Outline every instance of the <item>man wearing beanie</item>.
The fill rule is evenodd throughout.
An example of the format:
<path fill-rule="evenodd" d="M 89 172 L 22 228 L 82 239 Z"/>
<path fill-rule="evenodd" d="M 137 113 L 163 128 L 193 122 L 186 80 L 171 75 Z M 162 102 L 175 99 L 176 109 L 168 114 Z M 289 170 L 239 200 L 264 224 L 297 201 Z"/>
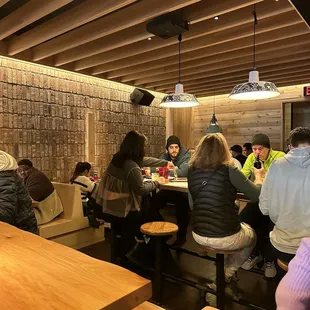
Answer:
<path fill-rule="evenodd" d="M 254 136 L 252 140 L 252 147 L 253 153 L 248 156 L 242 170 L 241 170 L 246 177 L 251 177 L 249 176 L 254 175 L 253 170 L 254 164 L 257 158 L 262 162 L 262 166 L 266 172 L 267 172 L 271 164 L 275 159 L 283 157 L 285 153 L 280 151 L 276 151 L 271 149 L 270 141 L 268 136 L 262 133 L 259 133 Z"/>
<path fill-rule="evenodd" d="M 276 270 L 269 237 L 269 233 L 272 228 L 272 224 L 268 216 L 264 216 L 260 210 L 258 203 L 249 202 L 241 212 L 239 216 L 240 221 L 248 224 L 257 232 L 260 237 L 257 243 L 259 248 L 265 250 L 265 278 L 273 278 L 276 274 Z M 282 157 L 286 154 L 281 151 L 276 151 L 271 149 L 270 141 L 268 136 L 262 133 L 259 133 L 254 136 L 252 140 L 252 147 L 253 153 L 248 156 L 242 170 L 241 170 L 246 177 L 254 177 L 254 164 L 258 159 L 261 163 L 262 168 L 266 174 L 270 166 L 274 160 Z M 257 248 L 243 265 L 242 268 L 249 271 L 253 267 L 264 259 Z"/>
<path fill-rule="evenodd" d="M 177 235 L 177 240 L 171 245 L 174 247 L 181 247 L 186 241 L 186 237 L 189 220 L 189 213 L 188 215 L 189 208 L 188 197 L 187 193 L 184 193 L 166 190 L 160 190 L 157 194 L 154 202 L 157 208 L 163 208 L 167 203 L 171 203 L 175 206 L 176 212 L 177 224 L 179 228 Z M 187 177 L 188 169 L 188 164 L 190 157 L 190 153 L 181 146 L 181 142 L 177 136 L 172 135 L 167 139 L 166 148 L 167 152 L 161 156 L 161 159 L 164 159 L 173 163 L 175 167 L 175 172 L 178 177 Z M 174 173 L 171 170 L 172 177 Z"/>

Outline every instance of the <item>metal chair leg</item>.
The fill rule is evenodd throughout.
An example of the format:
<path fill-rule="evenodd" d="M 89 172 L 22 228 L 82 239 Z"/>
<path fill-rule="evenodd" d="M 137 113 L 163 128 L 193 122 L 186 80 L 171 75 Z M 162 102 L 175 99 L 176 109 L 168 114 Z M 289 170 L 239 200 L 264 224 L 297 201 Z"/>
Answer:
<path fill-rule="evenodd" d="M 216 254 L 216 272 L 217 292 L 217 308 L 219 308 L 221 310 L 225 310 L 225 287 L 226 283 L 225 282 L 224 263 L 224 254 Z"/>
<path fill-rule="evenodd" d="M 115 223 L 111 223 L 111 251 L 110 262 L 114 264 L 116 264 L 117 252 L 117 232 L 116 225 Z"/>

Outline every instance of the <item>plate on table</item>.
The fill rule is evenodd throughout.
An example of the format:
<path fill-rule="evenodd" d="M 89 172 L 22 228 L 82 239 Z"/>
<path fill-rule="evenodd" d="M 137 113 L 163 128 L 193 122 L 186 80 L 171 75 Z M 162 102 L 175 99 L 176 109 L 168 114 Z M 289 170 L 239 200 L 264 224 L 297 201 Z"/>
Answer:
<path fill-rule="evenodd" d="M 168 176 L 168 179 L 171 181 L 175 179 L 174 177 L 170 176 Z"/>

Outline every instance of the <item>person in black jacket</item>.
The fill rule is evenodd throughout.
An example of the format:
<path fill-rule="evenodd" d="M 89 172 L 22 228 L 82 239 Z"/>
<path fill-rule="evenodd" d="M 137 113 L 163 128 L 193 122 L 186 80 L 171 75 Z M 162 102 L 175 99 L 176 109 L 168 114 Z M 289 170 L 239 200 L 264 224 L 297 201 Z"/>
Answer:
<path fill-rule="evenodd" d="M 16 170 L 18 168 L 16 160 L 10 155 L 0 150 L 0 221 L 5 222 L 23 230 L 28 231 L 33 233 L 37 233 L 37 223 L 33 209 L 31 199 L 22 179 L 17 175 Z"/>
<path fill-rule="evenodd" d="M 209 134 L 202 138 L 198 145 L 195 153 L 189 162 L 188 181 L 189 195 L 190 205 L 193 209 L 192 216 L 193 239 L 200 245 L 220 250 L 238 250 L 233 254 L 228 255 L 225 265 L 225 278 L 228 283 L 235 273 L 246 260 L 254 247 L 256 242 L 256 235 L 253 229 L 248 225 L 244 223 L 240 223 L 238 216 L 238 210 L 235 205 L 237 193 L 237 189 L 242 192 L 253 201 L 258 201 L 260 192 L 260 185 L 255 185 L 243 175 L 241 171 L 231 165 L 231 155 L 226 140 L 221 133 Z M 256 176 L 256 184 L 262 184 L 261 172 L 257 169 Z"/>
<path fill-rule="evenodd" d="M 241 146 L 239 145 L 233 145 L 230 149 L 232 156 L 239 161 L 242 167 L 243 167 L 244 164 L 247 158 L 246 156 L 242 154 L 243 151 Z"/>

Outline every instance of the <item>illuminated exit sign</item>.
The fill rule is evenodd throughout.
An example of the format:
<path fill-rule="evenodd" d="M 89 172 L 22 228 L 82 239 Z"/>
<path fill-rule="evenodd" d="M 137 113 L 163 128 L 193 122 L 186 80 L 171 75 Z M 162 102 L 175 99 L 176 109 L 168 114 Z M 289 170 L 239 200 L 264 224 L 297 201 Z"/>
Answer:
<path fill-rule="evenodd" d="M 310 86 L 306 86 L 305 88 L 304 86 L 304 96 L 310 96 Z"/>

